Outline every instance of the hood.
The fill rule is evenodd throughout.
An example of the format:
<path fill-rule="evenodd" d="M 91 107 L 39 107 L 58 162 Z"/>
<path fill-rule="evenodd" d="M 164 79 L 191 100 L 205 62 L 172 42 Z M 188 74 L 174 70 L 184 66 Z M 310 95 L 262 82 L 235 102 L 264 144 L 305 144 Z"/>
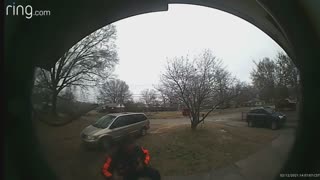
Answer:
<path fill-rule="evenodd" d="M 89 135 L 93 135 L 98 132 L 102 130 L 103 129 L 95 127 L 91 125 L 87 127 L 82 131 L 83 134 L 91 136 Z"/>

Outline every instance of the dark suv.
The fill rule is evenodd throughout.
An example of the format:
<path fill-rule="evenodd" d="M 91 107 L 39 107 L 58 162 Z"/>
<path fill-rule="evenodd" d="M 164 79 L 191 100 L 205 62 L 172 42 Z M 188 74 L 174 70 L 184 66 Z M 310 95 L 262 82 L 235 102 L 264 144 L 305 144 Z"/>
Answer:
<path fill-rule="evenodd" d="M 269 127 L 274 130 L 277 129 L 283 125 L 286 120 L 286 116 L 283 114 L 279 112 L 274 111 L 272 108 L 266 107 L 260 107 L 262 108 L 257 108 L 250 110 L 247 114 L 247 118 L 248 126 L 251 127 L 260 126 Z"/>

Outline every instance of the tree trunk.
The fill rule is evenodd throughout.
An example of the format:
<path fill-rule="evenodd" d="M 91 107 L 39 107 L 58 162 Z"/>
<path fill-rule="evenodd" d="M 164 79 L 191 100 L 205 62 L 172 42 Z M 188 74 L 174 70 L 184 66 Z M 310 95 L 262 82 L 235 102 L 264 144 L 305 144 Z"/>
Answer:
<path fill-rule="evenodd" d="M 193 118 L 191 124 L 191 128 L 192 130 L 196 130 L 197 126 L 199 123 L 199 116 L 195 115 L 191 118 Z"/>
<path fill-rule="evenodd" d="M 191 123 L 191 128 L 193 131 L 196 130 L 198 124 L 195 123 Z"/>

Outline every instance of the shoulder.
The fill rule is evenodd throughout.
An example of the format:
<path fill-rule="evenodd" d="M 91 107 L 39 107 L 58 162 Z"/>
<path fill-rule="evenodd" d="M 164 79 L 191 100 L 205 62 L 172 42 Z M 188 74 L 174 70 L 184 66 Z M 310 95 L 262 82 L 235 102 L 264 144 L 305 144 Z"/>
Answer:
<path fill-rule="evenodd" d="M 108 160 L 113 160 L 113 161 L 117 159 L 119 156 L 119 154 L 117 153 L 109 153 L 105 155 L 105 158 L 106 162 Z"/>
<path fill-rule="evenodd" d="M 136 145 L 134 148 L 135 151 L 142 151 L 144 148 L 142 146 Z"/>

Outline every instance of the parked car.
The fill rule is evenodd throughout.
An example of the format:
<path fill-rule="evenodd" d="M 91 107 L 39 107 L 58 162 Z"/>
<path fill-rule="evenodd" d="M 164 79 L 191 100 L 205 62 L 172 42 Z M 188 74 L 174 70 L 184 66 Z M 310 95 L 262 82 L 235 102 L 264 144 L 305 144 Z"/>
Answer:
<path fill-rule="evenodd" d="M 137 135 L 139 134 L 143 136 L 146 135 L 147 131 L 150 127 L 150 122 L 144 113 L 115 113 L 113 114 L 109 114 L 102 117 L 87 127 L 81 132 L 81 136 L 83 144 L 87 146 L 99 146 L 105 149 L 109 148 L 112 142 L 119 140 L 124 137 L 130 135 Z"/>
<path fill-rule="evenodd" d="M 249 127 L 253 127 L 260 126 L 269 127 L 274 130 L 279 128 L 285 123 L 286 119 L 286 117 L 283 113 L 277 112 L 273 109 L 268 107 L 260 107 L 262 108 L 257 108 L 250 110 L 247 114 L 247 118 L 248 125 Z"/>
<path fill-rule="evenodd" d="M 288 110 L 295 111 L 296 109 L 296 102 L 292 101 L 289 99 L 283 99 L 279 101 L 278 101 L 275 106 L 277 110 Z"/>

